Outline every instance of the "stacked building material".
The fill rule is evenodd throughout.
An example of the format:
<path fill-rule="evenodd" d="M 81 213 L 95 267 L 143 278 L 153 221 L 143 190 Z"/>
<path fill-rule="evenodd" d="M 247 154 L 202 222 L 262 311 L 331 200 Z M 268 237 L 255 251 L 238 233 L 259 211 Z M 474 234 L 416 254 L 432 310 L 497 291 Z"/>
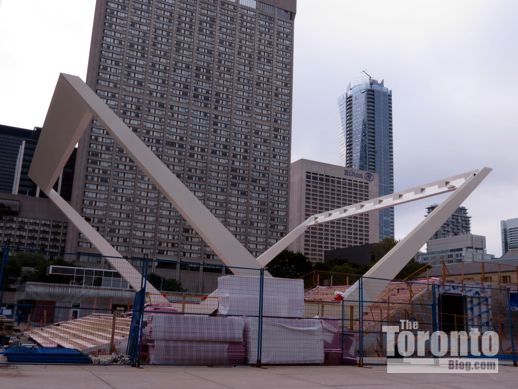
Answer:
<path fill-rule="evenodd" d="M 345 331 L 341 332 L 340 327 L 340 322 L 337 320 L 321 319 L 323 332 L 324 346 L 325 364 L 332 365 L 339 365 L 343 364 L 352 365 L 356 364 L 355 347 L 355 334 L 351 332 Z"/>
<path fill-rule="evenodd" d="M 113 315 L 101 314 L 93 314 L 76 319 L 58 323 L 44 327 L 30 330 L 24 333 L 41 346 L 48 347 L 62 347 L 76 349 L 92 355 L 110 353 L 112 335 L 116 352 L 124 352 L 126 348 L 131 318 L 125 316 L 116 318 L 115 326 L 113 326 Z"/>
<path fill-rule="evenodd" d="M 251 276 L 224 276 L 218 278 L 218 288 L 217 293 L 219 301 L 219 313 L 224 315 L 251 316 L 258 316 L 259 312 L 260 278 Z M 287 279 L 281 278 L 265 277 L 263 289 L 263 312 L 264 316 L 280 317 L 303 317 L 304 313 L 304 285 L 302 279 Z"/>
<path fill-rule="evenodd" d="M 14 320 L 8 318 L 4 316 L 0 315 L 0 346 L 8 344 L 11 336 L 14 335 Z"/>
<path fill-rule="evenodd" d="M 143 341 L 149 355 L 149 362 L 153 364 L 206 365 L 229 365 L 245 363 L 244 327 L 245 323 L 244 319 L 239 317 L 216 317 L 201 315 L 187 315 L 170 313 L 150 312 L 144 318 Z"/>
<path fill-rule="evenodd" d="M 322 325 L 321 321 L 317 319 L 264 318 L 262 332 L 262 346 L 261 361 L 265 364 L 320 364 L 324 363 L 324 343 Z M 258 318 L 247 318 L 247 327 L 246 331 L 247 341 L 247 359 L 250 364 L 256 363 L 257 359 L 258 333 Z"/>
<path fill-rule="evenodd" d="M 14 320 L 1 315 L 0 316 L 0 336 L 3 336 L 8 337 L 14 334 Z"/>

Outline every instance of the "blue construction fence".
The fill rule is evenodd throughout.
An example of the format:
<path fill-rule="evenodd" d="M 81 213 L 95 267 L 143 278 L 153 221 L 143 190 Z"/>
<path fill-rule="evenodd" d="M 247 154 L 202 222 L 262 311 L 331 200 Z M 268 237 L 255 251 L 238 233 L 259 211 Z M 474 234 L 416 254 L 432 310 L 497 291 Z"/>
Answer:
<path fill-rule="evenodd" d="M 177 290 L 163 290 L 165 285 L 172 289 L 170 281 L 181 267 L 191 267 L 201 274 L 202 264 L 171 260 L 166 277 L 162 277 L 156 260 L 147 258 L 132 258 L 128 259 L 142 275 L 138 288 L 131 288 L 124 280 L 124 275 L 116 274 L 109 269 L 108 258 L 92 256 L 86 267 L 78 260 L 73 267 L 57 263 L 51 272 L 46 268 L 45 281 L 22 281 L 26 275 L 21 274 L 18 284 L 14 285 L 8 261 L 15 257 L 9 247 L 3 246 L 0 272 L 2 287 L 0 305 L 5 316 L 12 319 L 18 331 L 14 337 L 2 339 L 3 343 L 30 342 L 40 345 L 76 348 L 88 354 L 95 360 L 122 361 L 137 366 L 144 364 L 171 365 L 235 365 L 244 364 L 260 366 L 266 364 L 363 365 L 388 362 L 386 358 L 408 356 L 408 349 L 387 345 L 387 327 L 398 327 L 400 331 L 421 332 L 467 333 L 492 331 L 498 335 L 498 351 L 495 357 L 516 365 L 518 337 L 518 292 L 515 284 L 498 285 L 477 282 L 453 283 L 436 278 L 408 281 L 399 281 L 369 278 L 351 274 L 347 275 L 347 285 L 308 286 L 302 279 L 279 279 L 270 277 L 268 270 L 209 266 L 216 279 L 212 294 Z M 427 343 L 424 357 L 432 357 L 432 350 Z M 84 258 L 84 254 L 71 254 L 65 258 Z M 151 294 L 150 280 L 158 291 Z M 477 355 L 469 348 L 467 357 Z"/>

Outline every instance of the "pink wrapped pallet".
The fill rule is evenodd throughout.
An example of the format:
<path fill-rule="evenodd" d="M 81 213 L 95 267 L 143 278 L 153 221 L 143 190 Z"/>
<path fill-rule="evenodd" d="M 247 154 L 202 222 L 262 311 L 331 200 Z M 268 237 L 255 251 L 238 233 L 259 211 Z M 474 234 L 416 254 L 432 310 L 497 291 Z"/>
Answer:
<path fill-rule="evenodd" d="M 232 365 L 245 363 L 245 357 L 246 355 L 244 343 L 215 342 L 181 341 L 154 341 L 149 347 L 149 363 L 154 364 L 181 365 Z"/>
<path fill-rule="evenodd" d="M 150 364 L 178 364 L 201 365 L 229 365 L 245 363 L 244 325 L 245 326 L 244 318 L 234 317 L 215 317 L 200 315 L 191 315 L 157 312 L 152 312 L 145 315 L 143 334 L 143 343 L 148 353 Z"/>

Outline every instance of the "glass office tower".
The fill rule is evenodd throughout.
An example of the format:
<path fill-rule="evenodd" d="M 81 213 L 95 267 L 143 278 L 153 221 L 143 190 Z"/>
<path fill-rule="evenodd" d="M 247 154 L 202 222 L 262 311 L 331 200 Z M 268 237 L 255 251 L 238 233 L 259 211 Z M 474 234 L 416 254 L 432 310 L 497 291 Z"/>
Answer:
<path fill-rule="evenodd" d="M 509 219 L 501 221 L 501 226 L 502 248 L 502 255 L 503 255 L 510 250 L 518 250 L 518 218 Z"/>
<path fill-rule="evenodd" d="M 392 117 L 392 91 L 385 87 L 383 81 L 379 82 L 369 77 L 367 81 L 349 87 L 346 93 L 338 99 L 342 134 L 345 141 L 345 167 L 358 169 L 377 173 L 379 178 L 379 195 L 391 194 L 394 190 L 393 155 Z M 392 207 L 379 212 L 379 220 L 380 240 L 389 237 L 394 237 L 394 211 Z"/>

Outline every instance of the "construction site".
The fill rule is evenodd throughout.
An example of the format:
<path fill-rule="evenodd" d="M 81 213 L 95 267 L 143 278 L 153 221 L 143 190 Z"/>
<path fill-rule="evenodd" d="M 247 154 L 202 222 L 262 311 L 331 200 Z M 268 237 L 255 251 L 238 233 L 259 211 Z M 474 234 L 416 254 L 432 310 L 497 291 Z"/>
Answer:
<path fill-rule="evenodd" d="M 492 343 L 493 357 L 517 363 L 515 349 L 518 333 L 512 326 L 516 319 L 516 282 L 493 283 L 482 276 L 480 280 L 450 281 L 447 277 L 427 276 L 409 281 L 394 280 L 423 245 L 492 171 L 485 167 L 310 216 L 256 258 L 245 247 L 178 178 L 78 76 L 60 74 L 29 172 L 29 177 L 96 250 L 106 267 L 99 269 L 56 266 L 47 270 L 55 276 L 66 276 L 73 281 L 63 285 L 27 282 L 17 291 L 10 308 L 4 309 L 4 314 L 13 318 L 2 321 L 4 343 L 9 346 L 2 352 L 9 362 L 129 364 L 174 365 L 357 365 L 361 367 L 369 363 L 387 363 L 387 357 L 406 357 L 402 344 L 389 344 L 384 328 L 401 328 L 438 333 L 490 333 L 499 343 Z M 148 282 L 148 272 L 155 267 L 155 260 L 147 258 L 127 259 L 110 242 L 53 189 L 63 167 L 90 122 L 95 117 L 129 157 L 221 260 L 222 266 L 205 284 L 206 294 L 164 293 L 157 283 Z M 397 206 L 437 195 L 447 195 L 443 202 L 363 275 L 348 274 L 342 283 L 336 278 L 317 277 L 318 281 L 272 277 L 268 270 L 270 262 L 312 226 Z M 479 338 L 464 352 L 467 357 L 479 355 Z M 428 342 L 422 357 L 435 356 L 432 342 Z M 9 261 L 9 246 L 4 244 L 2 270 Z M 181 272 L 181 265 L 176 262 L 170 269 Z"/>
<path fill-rule="evenodd" d="M 518 359 L 515 349 L 518 341 L 518 332 L 513 326 L 518 317 L 515 305 L 518 293 L 516 284 L 501 284 L 478 281 L 454 282 L 446 277 L 423 277 L 408 281 L 390 281 L 376 300 L 369 300 L 362 291 L 363 285 L 374 280 L 349 274 L 313 272 L 300 279 L 285 279 L 266 277 L 262 268 L 256 276 L 219 276 L 216 293 L 198 294 L 182 292 L 161 292 L 157 297 L 146 291 L 146 281 L 142 276 L 142 289 L 136 293 L 123 283 L 115 283 L 110 272 L 100 273 L 101 282 L 81 278 L 81 283 L 59 284 L 27 283 L 10 306 L 10 318 L 2 317 L 0 328 L 3 344 L 8 348 L 3 352 L 10 362 L 37 361 L 41 363 L 88 363 L 107 364 L 194 365 L 210 366 L 310 364 L 323 365 L 358 365 L 387 363 L 387 344 L 383 326 L 399 324 L 402 319 L 419 322 L 419 330 L 452 332 L 477 330 L 498 332 L 499 338 L 498 358 L 516 363 Z M 343 293 L 359 284 L 359 292 L 354 300 Z M 150 264 L 143 261 L 141 271 L 145 273 Z M 77 350 L 77 355 L 63 354 L 66 350 Z M 38 350 L 43 350 L 43 355 L 34 355 Z M 44 353 L 53 350 L 50 356 Z"/>

